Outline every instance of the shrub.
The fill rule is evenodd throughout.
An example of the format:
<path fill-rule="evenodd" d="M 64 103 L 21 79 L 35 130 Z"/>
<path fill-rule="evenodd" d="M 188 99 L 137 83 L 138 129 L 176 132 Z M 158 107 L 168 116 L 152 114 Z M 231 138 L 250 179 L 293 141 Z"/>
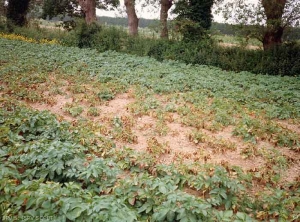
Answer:
<path fill-rule="evenodd" d="M 0 32 L 7 32 L 7 28 L 6 24 L 5 19 L 0 16 Z"/>
<path fill-rule="evenodd" d="M 128 36 L 127 41 L 125 41 L 124 48 L 125 49 L 121 51 L 127 53 L 128 53 L 140 56 L 147 56 L 149 51 L 152 46 L 156 44 L 159 40 L 153 39 L 144 38 L 139 36 L 138 37 L 134 37 Z"/>
<path fill-rule="evenodd" d="M 109 50 L 120 51 L 122 48 L 124 40 L 125 39 L 129 36 L 127 34 L 125 31 L 118 29 L 115 27 L 103 27 L 100 31 L 95 34 L 95 36 L 93 44 L 93 48 L 97 49 L 99 52 L 103 52 Z"/>
<path fill-rule="evenodd" d="M 160 40 L 162 41 L 157 41 L 156 43 L 151 46 L 150 47 L 147 54 L 148 56 L 153 57 L 159 61 L 163 61 L 165 59 L 165 55 L 168 50 L 169 46 L 170 48 L 171 43 L 165 40 Z"/>
<path fill-rule="evenodd" d="M 294 76 L 299 75 L 300 71 L 300 45 L 294 44 L 285 44 L 279 47 L 275 47 L 272 49 L 265 52 L 262 52 L 261 61 L 259 61 L 257 69 L 253 69 L 254 74 L 255 73 L 267 73 L 271 75 L 287 75 Z"/>
<path fill-rule="evenodd" d="M 88 25 L 84 22 L 82 22 L 76 27 L 75 32 L 76 37 L 78 42 L 77 43 L 79 48 L 92 48 L 95 44 L 97 34 L 100 32 L 101 28 L 100 26 L 95 23 Z"/>

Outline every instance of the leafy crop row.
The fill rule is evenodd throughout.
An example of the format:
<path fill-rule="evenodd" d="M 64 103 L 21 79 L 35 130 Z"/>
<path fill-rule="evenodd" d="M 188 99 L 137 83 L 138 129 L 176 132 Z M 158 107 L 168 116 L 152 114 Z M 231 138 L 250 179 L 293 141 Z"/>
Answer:
<path fill-rule="evenodd" d="M 251 109 L 260 110 L 270 118 L 278 118 L 282 119 L 295 118 L 299 117 L 300 109 L 300 82 L 298 77 L 277 77 L 265 75 L 255 75 L 246 72 L 236 73 L 223 71 L 217 68 L 197 65 L 194 66 L 172 61 L 161 63 L 149 58 L 144 57 L 140 57 L 108 51 L 100 54 L 93 50 L 86 50 L 75 48 L 71 48 L 53 45 L 39 45 L 9 40 L 1 39 L 1 63 L 3 63 L 0 74 L 4 78 L 14 72 L 19 73 L 28 70 L 34 74 L 34 70 L 39 69 L 39 72 L 53 71 L 58 69 L 64 73 L 71 75 L 86 74 L 97 77 L 100 82 L 120 82 L 126 84 L 137 84 L 152 89 L 157 93 L 186 92 L 191 91 L 199 96 L 203 95 L 212 97 L 229 99 L 237 102 Z M 7 60 L 15 60 L 14 66 L 4 66 Z M 100 96 L 113 96 L 101 94 Z M 22 83 L 22 78 L 18 80 Z"/>

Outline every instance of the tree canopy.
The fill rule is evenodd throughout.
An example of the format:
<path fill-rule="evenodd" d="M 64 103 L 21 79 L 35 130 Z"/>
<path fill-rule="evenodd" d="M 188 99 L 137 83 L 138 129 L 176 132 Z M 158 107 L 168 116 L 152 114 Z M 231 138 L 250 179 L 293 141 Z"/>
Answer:
<path fill-rule="evenodd" d="M 100 9 L 104 9 L 108 10 L 118 6 L 119 4 L 119 0 L 44 0 L 43 11 L 43 17 L 45 18 L 49 16 L 50 18 L 54 17 L 58 15 L 63 15 L 63 16 L 67 15 L 72 17 L 77 16 L 82 16 L 87 17 L 92 16 L 92 18 L 85 19 L 88 23 L 96 20 L 96 11 L 95 13 L 96 8 Z"/>
<path fill-rule="evenodd" d="M 13 24 L 19 26 L 24 26 L 26 23 L 26 15 L 29 8 L 30 0 L 21 0 L 23 1 L 17 0 L 9 0 L 8 3 L 6 15 L 7 19 Z"/>
<path fill-rule="evenodd" d="M 175 8 L 172 12 L 178 15 L 177 18 L 180 19 L 187 19 L 197 23 L 202 27 L 205 29 L 209 29 L 210 28 L 213 16 L 212 15 L 212 8 L 214 1 L 215 0 L 180 0 L 175 3 Z"/>
<path fill-rule="evenodd" d="M 44 19 L 48 17 L 49 18 L 51 19 L 52 18 L 59 15 L 65 16 L 67 15 L 71 16 L 80 15 L 80 11 L 78 8 L 78 3 L 77 1 L 65 0 L 45 0 L 43 4 L 43 17 Z"/>
<path fill-rule="evenodd" d="M 262 42 L 264 46 L 264 49 L 268 49 L 276 45 L 280 45 L 282 42 L 282 37 L 287 28 L 293 26 L 299 26 L 300 16 L 300 0 L 259 0 L 257 4 L 249 3 L 245 0 L 241 0 L 235 1 L 232 0 L 222 5 L 219 8 L 217 12 L 222 12 L 227 22 L 236 24 L 240 24 L 240 26 L 247 35 L 256 38 Z"/>
<path fill-rule="evenodd" d="M 206 32 L 203 30 L 208 30 L 211 25 L 213 16 L 212 15 L 212 7 L 215 0 L 179 0 L 175 2 L 175 7 L 172 12 L 177 15 L 176 20 L 178 22 L 177 26 L 179 30 L 183 34 L 183 38 L 189 41 L 197 40 Z"/>

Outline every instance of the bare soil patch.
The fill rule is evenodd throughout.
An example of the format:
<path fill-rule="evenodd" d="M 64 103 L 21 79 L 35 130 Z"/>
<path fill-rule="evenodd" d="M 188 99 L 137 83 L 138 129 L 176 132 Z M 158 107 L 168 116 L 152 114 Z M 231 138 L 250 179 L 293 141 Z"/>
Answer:
<path fill-rule="evenodd" d="M 285 128 L 286 128 L 300 135 L 300 125 L 292 124 L 288 121 L 284 120 L 278 120 L 277 122 L 282 126 Z"/>
<path fill-rule="evenodd" d="M 71 117 L 72 116 L 66 114 L 63 110 L 64 105 L 68 103 L 72 103 L 73 99 L 73 98 L 68 95 L 56 95 L 53 99 L 55 102 L 55 104 L 53 105 L 42 103 L 30 103 L 29 105 L 33 108 L 40 111 L 47 110 L 51 111 L 50 112 L 55 114 L 59 116 L 68 121 L 73 121 L 77 118 Z"/>
<path fill-rule="evenodd" d="M 300 157 L 299 153 L 287 148 L 278 148 L 266 141 L 258 141 L 258 143 L 252 146 L 239 137 L 233 136 L 234 126 L 229 126 L 220 130 L 212 131 L 205 129 L 201 129 L 186 125 L 181 114 L 176 112 L 165 112 L 163 120 L 158 117 L 158 113 L 154 110 L 144 114 L 140 114 L 136 115 L 132 109 L 132 105 L 139 106 L 141 101 L 137 102 L 139 98 L 135 97 L 135 89 L 131 88 L 124 93 L 120 93 L 114 96 L 114 98 L 108 101 L 99 101 L 95 93 L 99 91 L 97 85 L 87 84 L 89 83 L 79 85 L 73 84 L 68 80 L 63 79 L 54 75 L 50 75 L 50 83 L 40 84 L 40 87 L 59 91 L 59 95 L 48 91 L 42 92 L 42 97 L 45 98 L 44 103 L 40 102 L 36 103 L 32 102 L 28 103 L 31 107 L 37 110 L 47 110 L 59 116 L 59 118 L 71 122 L 75 122 L 80 118 L 84 118 L 93 122 L 94 124 L 104 126 L 104 130 L 100 133 L 112 139 L 118 148 L 129 147 L 139 152 L 145 152 L 154 156 L 158 163 L 163 163 L 167 164 L 176 163 L 209 163 L 217 165 L 230 166 L 239 166 L 246 172 L 254 172 L 258 169 L 266 170 L 270 162 L 268 154 L 263 154 L 264 149 L 270 150 L 276 149 L 281 156 L 285 159 L 288 165 L 287 169 L 282 174 L 282 183 L 296 181 L 300 174 Z M 165 110 L 166 106 L 175 95 L 159 95 L 153 94 L 153 98 L 158 101 L 161 110 Z M 300 126 L 285 120 L 278 120 L 277 122 L 280 126 L 300 135 Z M 79 116 L 71 115 L 66 111 L 66 107 L 71 105 L 82 107 L 82 112 Z M 197 141 L 191 138 L 191 134 L 195 131 L 204 135 L 204 139 Z M 175 110 L 186 105 L 172 101 Z M 98 111 L 97 115 L 90 115 L 89 110 L 92 107 Z M 123 126 L 116 127 L 114 121 L 123 121 Z M 76 92 L 76 88 L 85 92 Z M 274 164 L 279 160 L 273 160 Z M 211 123 L 203 123 L 206 125 Z"/>
<path fill-rule="evenodd" d="M 157 130 L 158 119 L 154 116 L 149 115 L 137 116 L 133 115 L 128 109 L 129 105 L 136 102 L 132 95 L 132 89 L 129 92 L 117 95 L 114 99 L 96 107 L 99 111 L 99 116 L 96 117 L 87 115 L 88 102 L 81 101 L 77 104 L 86 108 L 80 117 L 87 118 L 96 123 L 103 124 L 112 131 L 111 120 L 115 117 L 124 117 L 131 118 L 134 122 L 130 129 L 136 138 L 135 142 L 122 141 L 118 139 L 114 140 L 118 148 L 129 147 L 137 151 L 144 151 L 149 152 L 150 148 L 149 141 L 154 140 L 165 150 L 158 154 L 157 162 L 169 164 L 178 162 L 193 162 L 219 164 L 241 167 L 244 171 L 248 171 L 252 169 L 262 168 L 265 163 L 264 157 L 259 156 L 246 158 L 240 153 L 247 144 L 241 139 L 232 135 L 233 127 L 227 127 L 220 131 L 213 133 L 207 130 L 201 129 L 203 133 L 211 138 L 211 140 L 216 139 L 227 141 L 235 145 L 235 150 L 216 151 L 212 144 L 206 141 L 199 143 L 195 143 L 189 139 L 189 135 L 195 128 L 186 126 L 182 123 L 180 116 L 176 113 L 170 114 L 170 122 L 165 122 L 163 126 L 167 129 L 165 134 L 161 135 Z M 61 87 L 65 95 L 57 95 L 53 97 L 55 104 L 33 103 L 28 104 L 33 108 L 39 110 L 48 110 L 53 113 L 68 121 L 76 121 L 77 117 L 73 117 L 64 111 L 64 106 L 69 103 L 72 103 L 75 99 L 74 95 L 67 91 L 65 87 Z M 284 180 L 289 181 L 295 180 L 300 170 L 299 157 L 296 153 L 286 149 L 283 153 L 288 157 L 293 158 L 297 157 L 293 165 L 287 171 Z M 259 147 L 271 146 L 270 144 L 262 143 Z M 167 101 L 160 94 L 159 101 Z"/>
<path fill-rule="evenodd" d="M 223 43 L 222 42 L 218 43 L 220 46 L 225 47 L 240 47 L 239 44 L 229 43 Z M 261 47 L 252 45 L 248 45 L 247 44 L 246 49 L 253 50 L 261 50 Z"/>

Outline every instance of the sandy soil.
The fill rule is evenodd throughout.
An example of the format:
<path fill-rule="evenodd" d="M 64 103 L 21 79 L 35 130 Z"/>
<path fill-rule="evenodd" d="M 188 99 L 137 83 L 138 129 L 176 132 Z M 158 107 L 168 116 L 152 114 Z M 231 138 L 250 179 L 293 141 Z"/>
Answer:
<path fill-rule="evenodd" d="M 170 164 L 177 161 L 207 163 L 235 166 L 239 166 L 245 171 L 254 171 L 261 168 L 266 164 L 266 160 L 261 156 L 254 156 L 246 159 L 241 153 L 247 145 L 242 139 L 232 135 L 233 127 L 228 127 L 218 132 L 214 133 L 207 130 L 201 129 L 204 134 L 213 139 L 220 139 L 235 145 L 236 149 L 234 150 L 217 151 L 212 147 L 210 143 L 206 141 L 197 143 L 189 140 L 189 135 L 194 128 L 182 124 L 179 114 L 173 113 L 169 114 L 169 121 L 166 121 L 163 126 L 166 128 L 166 133 L 162 135 L 157 132 L 158 119 L 153 115 L 149 115 L 135 116 L 129 111 L 128 106 L 134 103 L 135 99 L 132 95 L 132 89 L 125 93 L 117 95 L 114 99 L 95 107 L 100 111 L 100 115 L 96 117 L 87 116 L 87 104 L 83 101 L 78 103 L 86 109 L 80 116 L 87 118 L 96 123 L 103 124 L 109 129 L 112 129 L 111 120 L 116 117 L 133 121 L 129 127 L 131 131 L 135 136 L 135 142 L 130 142 L 116 139 L 115 142 L 118 148 L 127 147 L 133 148 L 137 151 L 149 151 L 149 141 L 152 140 L 165 147 L 166 152 L 158 157 L 158 162 Z M 64 95 L 55 95 L 52 99 L 56 104 L 32 103 L 28 104 L 33 108 L 39 110 L 48 110 L 53 113 L 68 121 L 76 121 L 77 118 L 71 116 L 64 111 L 64 106 L 74 101 L 73 95 L 63 87 Z M 299 154 L 289 149 L 282 148 L 278 151 L 283 154 L 292 163 L 289 168 L 283 174 L 283 182 L 287 181 L 290 182 L 297 179 L 300 174 L 300 158 Z M 289 124 L 283 120 L 278 123 L 299 134 L 299 126 Z M 257 145 L 258 149 L 263 148 L 267 149 L 273 147 L 269 142 L 261 142 Z M 166 101 L 163 96 L 159 96 L 159 101 Z"/>

